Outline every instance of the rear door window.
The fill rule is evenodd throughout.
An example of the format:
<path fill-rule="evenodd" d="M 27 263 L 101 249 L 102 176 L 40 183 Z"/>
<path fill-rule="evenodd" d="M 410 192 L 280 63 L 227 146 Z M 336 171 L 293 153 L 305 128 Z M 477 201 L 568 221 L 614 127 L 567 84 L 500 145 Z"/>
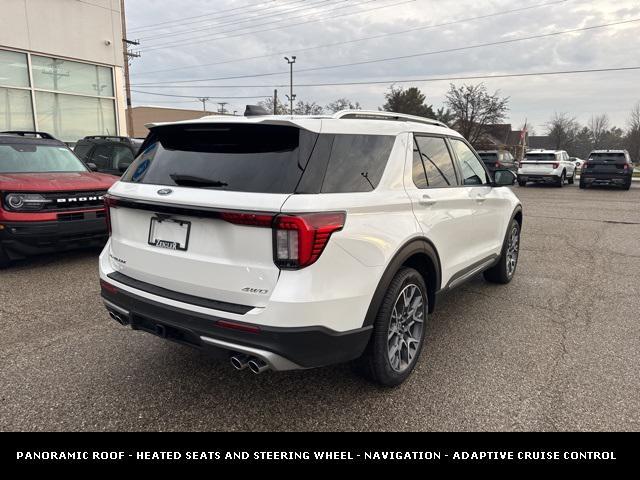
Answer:
<path fill-rule="evenodd" d="M 416 184 L 420 189 L 426 186 L 434 188 L 439 187 L 455 186 L 458 184 L 452 158 L 447 147 L 445 139 L 441 137 L 419 136 L 415 136 L 414 157 L 414 174 L 419 171 L 420 161 L 426 178 L 426 185 L 421 182 L 418 175 L 418 181 Z"/>
<path fill-rule="evenodd" d="M 359 135 L 341 134 L 334 137 L 325 177 L 320 192 L 327 193 L 363 192 L 374 190 L 377 186 L 385 168 L 395 140 L 395 136 L 375 135 Z"/>
<path fill-rule="evenodd" d="M 461 174 L 464 185 L 484 185 L 489 183 L 489 178 L 483 166 L 472 150 L 463 141 L 453 138 L 450 139 L 451 144 L 460 164 Z"/>

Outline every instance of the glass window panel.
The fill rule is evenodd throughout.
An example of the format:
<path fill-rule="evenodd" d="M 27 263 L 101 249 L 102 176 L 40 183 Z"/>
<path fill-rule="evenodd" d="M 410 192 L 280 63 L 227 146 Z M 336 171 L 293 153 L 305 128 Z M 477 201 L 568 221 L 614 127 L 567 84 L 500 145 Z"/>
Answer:
<path fill-rule="evenodd" d="M 33 115 L 30 91 L 5 88 L 0 87 L 0 131 L 9 130 L 34 130 Z"/>
<path fill-rule="evenodd" d="M 35 88 L 80 94 L 108 97 L 114 96 L 111 69 L 106 67 L 92 65 L 60 59 L 32 55 L 32 61 L 33 79 Z"/>
<path fill-rule="evenodd" d="M 462 141 L 455 139 L 451 139 L 451 143 L 460 163 L 464 185 L 483 185 L 489 183 L 489 179 L 481 163 L 471 149 Z"/>
<path fill-rule="evenodd" d="M 26 54 L 4 50 L 0 50 L 0 85 L 23 87 L 29 87 L 29 80 L 27 64 L 27 58 Z"/>
<path fill-rule="evenodd" d="M 109 99 L 102 99 L 50 93 L 37 91 L 36 96 L 36 106 L 39 129 L 51 133 L 62 141 L 74 142 L 88 135 L 116 135 L 116 127 L 114 101 Z"/>
<path fill-rule="evenodd" d="M 443 137 L 416 136 L 415 138 L 423 162 L 429 187 L 440 187 L 453 186 L 457 185 L 457 181 L 452 159 Z"/>

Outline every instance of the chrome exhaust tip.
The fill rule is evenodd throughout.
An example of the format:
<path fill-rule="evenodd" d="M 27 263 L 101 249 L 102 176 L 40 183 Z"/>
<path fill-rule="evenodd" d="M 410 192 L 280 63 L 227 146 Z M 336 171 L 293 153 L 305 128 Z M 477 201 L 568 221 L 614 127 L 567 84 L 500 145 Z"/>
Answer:
<path fill-rule="evenodd" d="M 255 359 L 251 359 L 248 363 L 249 369 L 255 374 L 259 374 L 267 370 L 270 368 L 268 364 L 262 360 L 257 358 L 253 358 Z"/>
<path fill-rule="evenodd" d="M 232 355 L 230 358 L 230 362 L 233 367 L 237 370 L 243 370 L 249 366 L 249 362 L 250 358 L 248 355 L 237 354 L 239 355 Z"/>
<path fill-rule="evenodd" d="M 129 319 L 117 313 L 110 310 L 108 312 L 110 317 L 123 326 L 127 326 L 129 323 Z"/>

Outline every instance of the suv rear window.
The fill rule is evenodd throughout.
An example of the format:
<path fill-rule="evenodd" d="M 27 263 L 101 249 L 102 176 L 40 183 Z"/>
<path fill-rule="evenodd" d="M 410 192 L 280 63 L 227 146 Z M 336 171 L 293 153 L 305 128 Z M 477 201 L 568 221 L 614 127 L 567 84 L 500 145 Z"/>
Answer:
<path fill-rule="evenodd" d="M 482 161 L 485 163 L 489 164 L 494 163 L 498 161 L 498 154 L 496 153 L 484 153 L 480 152 L 479 155 Z"/>
<path fill-rule="evenodd" d="M 394 142 L 395 136 L 318 134 L 291 126 L 231 124 L 192 125 L 156 127 L 145 142 L 139 155 L 122 177 L 122 181 L 139 183 L 262 193 L 325 193 L 370 191 L 378 184 Z"/>
<path fill-rule="evenodd" d="M 555 154 L 551 153 L 527 153 L 525 156 L 525 160 L 538 161 L 554 161 L 557 159 L 556 158 Z"/>
<path fill-rule="evenodd" d="M 589 158 L 590 161 L 609 161 L 609 162 L 613 161 L 622 163 L 626 162 L 626 157 L 624 153 L 620 152 L 603 152 L 599 153 L 592 153 Z"/>

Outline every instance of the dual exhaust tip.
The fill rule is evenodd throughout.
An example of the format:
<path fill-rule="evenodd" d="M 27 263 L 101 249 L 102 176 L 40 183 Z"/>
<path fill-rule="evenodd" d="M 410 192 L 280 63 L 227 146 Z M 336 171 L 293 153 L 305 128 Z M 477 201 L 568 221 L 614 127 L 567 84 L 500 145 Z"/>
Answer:
<path fill-rule="evenodd" d="M 121 325 L 126 326 L 130 324 L 128 316 L 126 316 L 117 312 L 111 311 L 113 310 L 108 310 L 109 316 Z"/>
<path fill-rule="evenodd" d="M 253 374 L 259 374 L 270 369 L 269 365 L 263 360 L 256 357 L 252 357 L 248 355 L 240 354 L 235 354 L 230 357 L 230 361 L 233 367 L 237 370 L 243 370 L 248 367 Z"/>

